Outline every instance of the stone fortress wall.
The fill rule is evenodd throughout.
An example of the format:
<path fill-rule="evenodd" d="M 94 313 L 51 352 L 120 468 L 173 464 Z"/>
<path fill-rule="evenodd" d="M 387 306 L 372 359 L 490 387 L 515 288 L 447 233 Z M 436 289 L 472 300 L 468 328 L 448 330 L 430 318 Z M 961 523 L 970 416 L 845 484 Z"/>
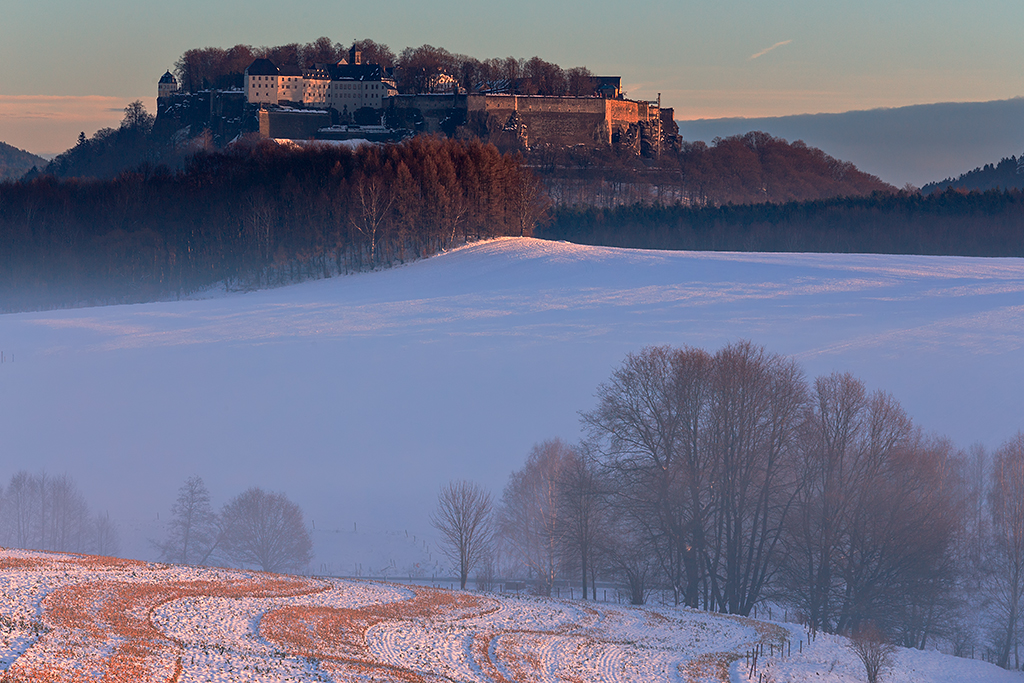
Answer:
<path fill-rule="evenodd" d="M 451 132 L 451 126 L 464 126 L 473 134 L 490 141 L 515 142 L 525 147 L 540 145 L 570 146 L 581 145 L 590 147 L 620 144 L 634 147 L 637 153 L 658 154 L 661 150 L 662 128 L 661 110 L 659 104 L 631 100 L 588 97 L 488 94 L 430 94 L 426 95 L 399 95 L 385 101 L 384 108 L 415 110 L 422 118 L 425 132 Z"/>

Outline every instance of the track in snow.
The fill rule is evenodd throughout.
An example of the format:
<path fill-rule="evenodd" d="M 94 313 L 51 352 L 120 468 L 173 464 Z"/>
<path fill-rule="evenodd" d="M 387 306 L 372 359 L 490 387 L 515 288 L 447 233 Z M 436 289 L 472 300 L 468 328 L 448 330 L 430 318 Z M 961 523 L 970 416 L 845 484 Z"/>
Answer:
<path fill-rule="evenodd" d="M 299 577 L 233 570 L 153 564 L 96 557 L 0 549 L 0 669 L 11 682 L 132 681 L 210 681 L 221 683 L 268 681 L 372 681 L 513 683 L 678 681 L 688 683 L 749 680 L 740 662 L 750 648 L 801 635 L 795 627 L 668 607 L 639 608 L 554 599 L 528 598 L 366 582 Z M 779 681 L 819 681 L 828 670 L 856 676 L 856 661 L 839 639 L 820 635 L 816 643 L 793 657 L 762 657 L 759 674 L 769 669 Z M 967 680 L 1020 681 L 1016 675 L 982 663 L 905 650 L 895 679 L 904 683 Z"/>

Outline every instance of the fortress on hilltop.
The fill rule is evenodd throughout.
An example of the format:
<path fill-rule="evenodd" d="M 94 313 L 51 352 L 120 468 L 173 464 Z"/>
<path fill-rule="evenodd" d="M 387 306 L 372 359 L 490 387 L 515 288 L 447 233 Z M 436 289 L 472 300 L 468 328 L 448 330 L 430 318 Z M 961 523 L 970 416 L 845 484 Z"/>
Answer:
<path fill-rule="evenodd" d="M 241 89 L 181 93 L 174 75 L 167 71 L 158 84 L 158 119 L 175 119 L 171 126 L 195 128 L 205 116 L 210 122 L 210 130 L 221 128 L 224 136 L 234 127 L 272 138 L 309 139 L 396 139 L 420 132 L 479 137 L 505 148 L 528 148 L 547 146 L 622 147 L 642 156 L 655 157 L 681 143 L 672 108 L 662 107 L 660 94 L 657 101 L 630 100 L 623 95 L 620 76 L 592 77 L 592 92 L 583 96 L 521 95 L 509 81 L 488 84 L 475 92 L 466 92 L 451 75 L 440 73 L 429 78 L 429 93 L 403 94 L 397 89 L 394 69 L 363 62 L 361 52 L 351 49 L 347 60 L 303 69 L 295 65 L 278 65 L 266 58 L 257 58 L 245 70 Z"/>
<path fill-rule="evenodd" d="M 397 95 L 393 71 L 375 64 L 365 64 L 359 51 L 351 50 L 349 59 L 336 64 L 317 64 L 313 69 L 301 69 L 296 65 L 277 66 L 268 59 L 256 59 L 244 72 L 244 89 L 247 101 L 252 104 L 288 106 L 333 108 L 339 112 L 355 111 L 364 107 L 379 109 L 387 98 Z"/>

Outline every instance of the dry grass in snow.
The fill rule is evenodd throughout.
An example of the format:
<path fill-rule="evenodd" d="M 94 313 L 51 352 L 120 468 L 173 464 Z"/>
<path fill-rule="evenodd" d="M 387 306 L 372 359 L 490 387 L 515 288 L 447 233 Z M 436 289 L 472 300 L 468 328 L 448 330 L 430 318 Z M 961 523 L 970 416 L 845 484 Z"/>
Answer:
<path fill-rule="evenodd" d="M 573 682 L 679 681 L 689 683 L 765 681 L 858 681 L 857 663 L 841 639 L 821 636 L 812 644 L 783 657 L 780 644 L 806 636 L 790 626 L 669 607 L 638 608 L 559 600 L 472 593 L 367 582 L 284 576 L 248 571 L 153 564 L 76 555 L 0 549 L 0 681 L 27 682 L 103 681 L 107 682 L 370 681 L 511 683 L 560 681 Z M 987 664 L 904 650 L 890 680 L 900 682 L 966 680 L 1022 680 Z M 754 672 L 744 656 L 756 647 L 764 651 Z"/>

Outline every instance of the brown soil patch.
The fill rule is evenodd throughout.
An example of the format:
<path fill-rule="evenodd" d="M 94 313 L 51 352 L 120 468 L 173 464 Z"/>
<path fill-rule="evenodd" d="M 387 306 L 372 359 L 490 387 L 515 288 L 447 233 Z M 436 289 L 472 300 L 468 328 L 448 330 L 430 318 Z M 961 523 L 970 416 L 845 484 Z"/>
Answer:
<path fill-rule="evenodd" d="M 45 568 L 50 563 L 41 559 L 31 558 L 0 558 L 0 571 L 11 571 L 37 569 Z"/>
<path fill-rule="evenodd" d="M 303 594 L 323 590 L 323 586 L 305 579 L 260 574 L 251 578 L 228 581 L 205 580 L 158 583 L 132 583 L 116 581 L 98 581 L 63 587 L 50 595 L 43 602 L 43 621 L 50 629 L 31 649 L 45 648 L 53 655 L 47 663 L 32 666 L 26 659 L 17 659 L 5 676 L 5 682 L 67 682 L 96 679 L 113 683 L 142 681 L 177 680 L 181 666 L 179 657 L 183 644 L 157 630 L 151 619 L 154 610 L 167 602 L 188 597 L 277 597 Z M 115 564 L 84 558 L 90 565 L 111 566 Z M 104 648 L 103 643 L 117 643 L 113 648 Z"/>
<path fill-rule="evenodd" d="M 744 657 L 731 651 L 720 653 L 709 653 L 696 657 L 680 667 L 680 671 L 689 683 L 696 683 L 700 681 L 715 680 L 726 683 L 730 680 L 729 669 L 732 663 Z M 789 632 L 784 628 L 778 625 L 736 615 L 729 615 L 721 614 L 720 617 L 735 621 L 743 625 L 754 629 L 758 638 L 751 647 L 763 643 L 767 654 L 767 644 L 772 643 L 781 648 L 783 644 L 789 636 Z"/>
<path fill-rule="evenodd" d="M 386 664 L 371 659 L 366 640 L 367 631 L 376 624 L 392 621 L 427 620 L 453 620 L 489 614 L 499 608 L 495 601 L 480 597 L 434 589 L 416 587 L 411 599 L 357 608 L 341 608 L 296 606 L 279 609 L 265 615 L 260 622 L 260 635 L 290 653 L 320 660 L 322 668 L 333 673 L 363 676 L 383 676 L 403 681 L 418 682 L 424 680 L 417 672 L 403 667 Z"/>
<path fill-rule="evenodd" d="M 738 654 L 727 652 L 721 653 L 708 653 L 694 658 L 679 669 L 689 683 L 697 683 L 701 681 L 714 680 L 726 683 L 730 680 L 729 669 L 732 663 L 740 658 Z"/>

